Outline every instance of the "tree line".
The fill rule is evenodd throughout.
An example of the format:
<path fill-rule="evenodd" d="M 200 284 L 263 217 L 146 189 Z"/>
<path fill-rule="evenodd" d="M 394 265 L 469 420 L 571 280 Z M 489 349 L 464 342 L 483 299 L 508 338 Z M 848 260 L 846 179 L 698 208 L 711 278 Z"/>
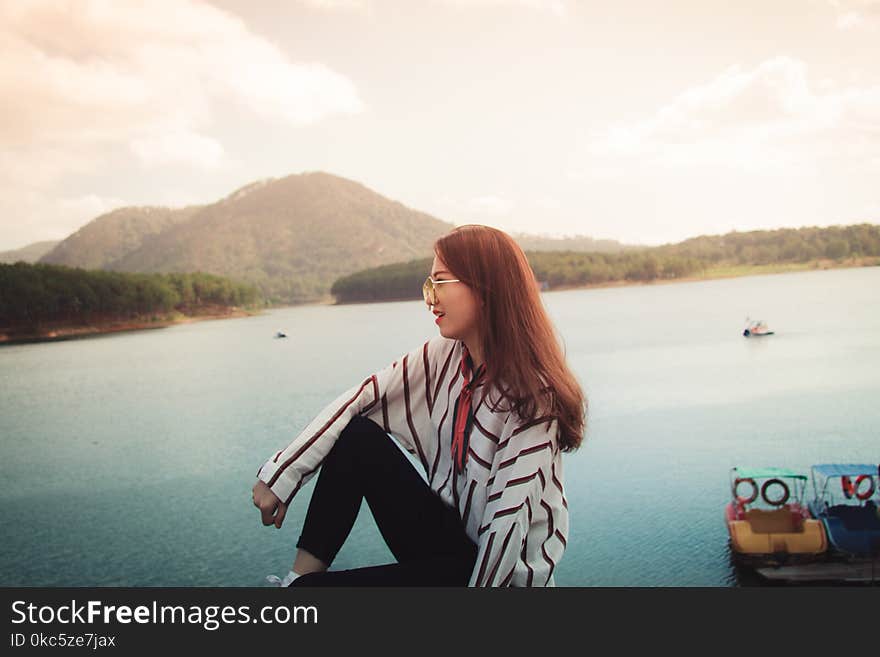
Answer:
<path fill-rule="evenodd" d="M 880 255 L 880 225 L 859 224 L 850 226 L 812 227 L 767 231 L 733 232 L 720 236 L 699 236 L 674 245 L 658 247 L 652 250 L 660 254 L 673 254 L 684 257 L 692 257 L 712 265 L 761 265 L 777 263 L 801 263 L 822 259 L 839 260 L 849 257 L 868 257 Z"/>
<path fill-rule="evenodd" d="M 719 236 L 702 236 L 679 243 L 616 253 L 601 253 L 525 251 L 537 280 L 549 287 L 581 286 L 621 281 L 644 282 L 682 278 L 699 274 L 713 267 L 801 263 L 822 260 L 840 261 L 849 258 L 880 257 L 880 225 L 861 224 L 852 226 L 814 227 L 765 231 L 733 232 Z M 430 268 L 432 259 L 426 258 L 361 271 L 339 279 L 332 284 L 331 291 L 338 303 L 419 298 L 422 283 Z"/>
<path fill-rule="evenodd" d="M 125 320 L 177 311 L 189 315 L 196 315 L 208 308 L 254 305 L 261 301 L 257 288 L 222 277 L 201 272 L 189 273 L 130 273 L 72 268 L 66 266 L 18 262 L 13 264 L 0 264 L 0 326 L 29 327 L 51 322 L 86 323 L 101 320 Z"/>

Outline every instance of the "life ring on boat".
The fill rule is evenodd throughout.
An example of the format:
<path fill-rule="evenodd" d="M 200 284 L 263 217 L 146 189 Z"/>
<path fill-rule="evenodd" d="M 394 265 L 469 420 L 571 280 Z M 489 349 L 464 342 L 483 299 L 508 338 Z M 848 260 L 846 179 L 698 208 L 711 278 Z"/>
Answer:
<path fill-rule="evenodd" d="M 782 506 L 787 502 L 790 496 L 790 491 L 786 483 L 782 479 L 774 478 L 765 482 L 761 488 L 761 494 L 764 501 L 772 506 Z M 775 500 L 771 499 L 767 494 L 767 491 L 771 485 L 778 485 L 782 487 L 783 493 L 781 497 Z"/>
<path fill-rule="evenodd" d="M 750 504 L 757 499 L 759 492 L 758 487 L 754 479 L 748 478 L 738 478 L 734 480 L 733 489 L 733 494 L 737 503 L 741 505 Z M 748 484 L 752 489 L 752 493 L 748 498 L 740 496 L 737 492 L 739 485 L 743 483 Z"/>
<path fill-rule="evenodd" d="M 852 499 L 855 493 L 855 487 L 850 477 L 846 476 L 841 476 L 841 482 L 842 492 L 846 499 Z"/>
<path fill-rule="evenodd" d="M 875 491 L 875 483 L 873 479 L 870 475 L 861 475 L 855 479 L 853 486 L 853 492 L 859 500 L 864 501 L 871 498 Z M 860 491 L 862 482 L 866 480 L 869 482 L 869 486 L 867 490 L 863 491 Z"/>

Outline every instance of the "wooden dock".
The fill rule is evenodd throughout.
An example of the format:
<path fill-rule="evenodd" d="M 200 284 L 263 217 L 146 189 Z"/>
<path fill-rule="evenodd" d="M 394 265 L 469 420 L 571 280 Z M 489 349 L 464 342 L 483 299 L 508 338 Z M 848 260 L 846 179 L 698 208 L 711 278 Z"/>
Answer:
<path fill-rule="evenodd" d="M 788 566 L 756 568 L 757 573 L 768 580 L 798 583 L 874 583 L 880 585 L 880 560 L 873 561 L 846 563 L 818 563 Z"/>

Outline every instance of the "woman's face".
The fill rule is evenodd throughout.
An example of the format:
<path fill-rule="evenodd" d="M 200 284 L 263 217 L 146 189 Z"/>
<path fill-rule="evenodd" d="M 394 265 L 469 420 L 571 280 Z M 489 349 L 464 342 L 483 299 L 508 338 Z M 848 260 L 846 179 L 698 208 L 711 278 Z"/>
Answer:
<path fill-rule="evenodd" d="M 464 283 L 459 282 L 441 284 L 435 285 L 437 305 L 429 308 L 434 314 L 441 333 L 446 338 L 463 340 L 470 345 L 478 344 L 478 309 L 481 303 L 474 291 Z M 439 257 L 435 255 L 431 271 L 431 276 L 435 281 L 452 280 L 459 278 L 453 273 L 448 268 Z"/>

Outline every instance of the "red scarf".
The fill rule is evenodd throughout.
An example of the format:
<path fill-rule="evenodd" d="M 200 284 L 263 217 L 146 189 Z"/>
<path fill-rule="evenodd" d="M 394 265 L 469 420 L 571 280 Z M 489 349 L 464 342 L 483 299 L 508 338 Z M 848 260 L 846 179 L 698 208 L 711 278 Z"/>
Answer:
<path fill-rule="evenodd" d="M 471 379 L 471 374 L 473 370 L 473 363 L 466 346 L 462 342 L 462 349 L 461 372 L 463 376 L 463 384 L 461 392 L 456 402 L 454 416 L 454 425 L 452 445 L 452 459 L 458 473 L 462 472 L 468 457 L 469 437 L 473 421 L 473 414 L 471 406 L 473 391 L 485 376 L 485 363 L 481 364 Z"/>

